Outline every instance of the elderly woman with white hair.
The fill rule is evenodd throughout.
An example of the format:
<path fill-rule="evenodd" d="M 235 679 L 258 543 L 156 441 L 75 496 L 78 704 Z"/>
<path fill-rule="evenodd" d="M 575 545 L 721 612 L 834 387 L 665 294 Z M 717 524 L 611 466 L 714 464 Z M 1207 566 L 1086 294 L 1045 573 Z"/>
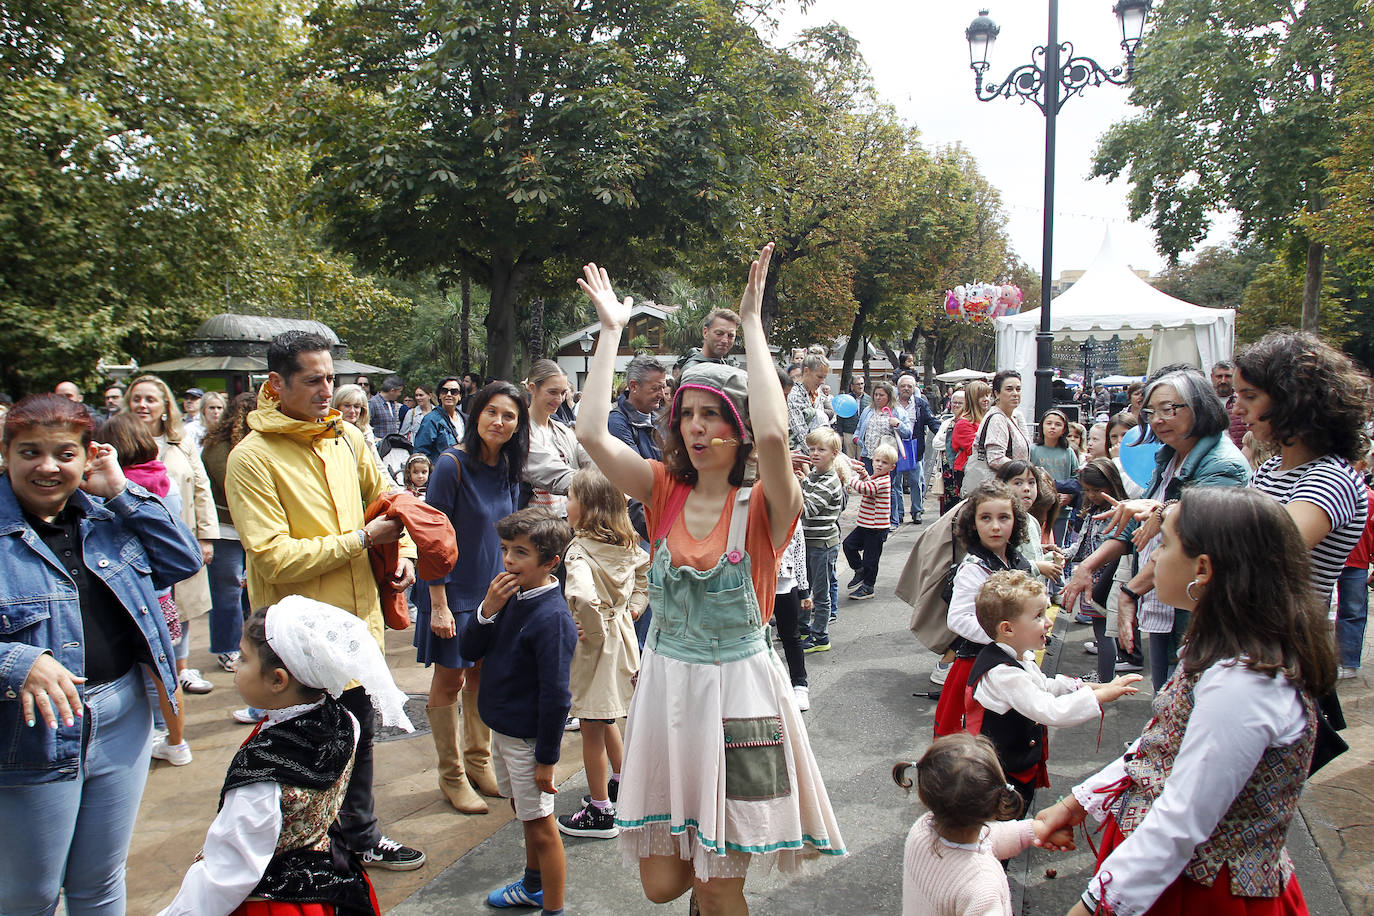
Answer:
<path fill-rule="evenodd" d="M 1193 367 L 1173 366 L 1161 370 L 1147 382 L 1139 421 L 1147 428 L 1145 441 L 1162 443 L 1155 456 L 1156 466 L 1144 498 L 1118 504 L 1116 524 L 1126 530 L 1105 543 L 1077 566 L 1064 589 L 1062 606 L 1073 607 L 1080 594 L 1091 587 L 1094 572 L 1130 551 L 1133 542 L 1140 558 L 1135 576 L 1119 590 L 1118 607 L 1119 636 L 1128 650 L 1133 644 L 1133 630 L 1138 620 L 1140 630 L 1149 636 L 1151 675 L 1156 691 L 1166 683 L 1179 636 L 1186 629 L 1187 616 L 1153 598 L 1154 570 L 1148 559 L 1158 544 L 1164 504 L 1176 501 L 1184 490 L 1195 487 L 1248 485 L 1251 474 L 1249 464 L 1227 435 L 1230 418 L 1209 380 Z"/>

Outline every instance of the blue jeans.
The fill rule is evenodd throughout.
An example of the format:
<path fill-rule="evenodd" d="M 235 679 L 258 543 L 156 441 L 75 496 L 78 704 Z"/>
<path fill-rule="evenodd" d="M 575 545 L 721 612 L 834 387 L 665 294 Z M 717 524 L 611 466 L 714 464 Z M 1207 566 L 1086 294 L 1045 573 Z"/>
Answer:
<path fill-rule="evenodd" d="M 810 637 L 815 641 L 828 640 L 828 631 L 829 619 L 832 606 L 832 594 L 837 593 L 837 586 L 835 576 L 839 545 L 827 547 L 819 546 L 814 547 L 808 544 L 806 548 L 807 571 L 814 605 L 809 630 Z"/>
<path fill-rule="evenodd" d="M 919 467 L 911 470 L 898 472 L 894 471 L 892 477 L 892 524 L 900 524 L 903 516 L 903 486 L 909 486 L 911 491 L 910 510 L 913 519 L 920 515 L 923 508 L 925 479 Z"/>
<path fill-rule="evenodd" d="M 0 911 L 9 916 L 35 916 L 52 913 L 64 889 L 69 916 L 123 916 L 126 910 L 125 866 L 136 817 L 148 774 L 152 719 L 139 665 L 121 678 L 86 690 L 84 718 L 85 750 L 76 778 L 58 782 L 0 789 L 0 822 L 8 825 L 12 838 L 0 863 Z M 45 727 L 40 718 L 36 728 Z"/>
<path fill-rule="evenodd" d="M 1354 567 L 1345 567 L 1337 579 L 1337 616 L 1336 629 L 1339 663 L 1342 667 L 1357 669 L 1361 667 L 1361 659 L 1368 609 L 1368 569 Z"/>
<path fill-rule="evenodd" d="M 222 538 L 215 541 L 213 558 L 208 567 L 209 584 L 212 602 L 210 613 L 210 652 L 215 655 L 236 651 L 239 645 L 244 617 L 246 591 L 243 584 L 245 558 L 241 542 Z"/>

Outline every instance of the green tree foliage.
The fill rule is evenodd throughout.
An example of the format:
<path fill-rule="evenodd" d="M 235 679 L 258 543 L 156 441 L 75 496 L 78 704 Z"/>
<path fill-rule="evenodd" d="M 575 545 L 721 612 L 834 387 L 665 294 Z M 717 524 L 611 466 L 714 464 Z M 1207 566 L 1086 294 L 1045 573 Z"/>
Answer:
<path fill-rule="evenodd" d="M 1269 260 L 1267 253 L 1257 244 L 1244 244 L 1239 246 L 1210 246 L 1200 249 L 1190 261 L 1170 264 L 1151 282 L 1157 289 L 1180 300 L 1197 305 L 1219 308 L 1239 308 L 1247 287 L 1255 277 L 1260 267 Z"/>
<path fill-rule="evenodd" d="M 1252 342 L 1277 327 L 1297 327 L 1302 317 L 1301 306 L 1305 277 L 1302 270 L 1285 257 L 1275 257 L 1257 266 L 1253 280 L 1247 285 L 1237 314 L 1236 341 L 1237 346 Z M 1321 294 L 1330 306 L 1324 311 L 1322 336 L 1336 347 L 1349 341 L 1351 319 L 1344 302 L 1338 295 L 1329 277 Z"/>
<path fill-rule="evenodd" d="M 1365 24 L 1368 9 L 1362 0 L 1313 0 L 1300 4 L 1254 0 L 1169 0 L 1151 12 L 1153 27 L 1142 48 L 1130 101 L 1144 113 L 1109 130 L 1096 155 L 1093 174 L 1114 179 L 1125 173 L 1133 186 L 1129 204 L 1134 218 L 1149 215 L 1160 252 L 1173 260 L 1206 237 L 1212 212 L 1227 207 L 1238 213 L 1241 238 L 1255 240 L 1273 250 L 1297 244 L 1305 253 L 1306 273 L 1302 299 L 1304 325 L 1315 331 L 1325 249 L 1321 240 L 1310 236 L 1299 221 L 1300 214 L 1322 210 L 1327 158 L 1336 151 L 1340 131 L 1336 108 L 1347 34 Z"/>
<path fill-rule="evenodd" d="M 317 301 L 367 308 L 384 297 L 313 243 L 309 228 L 293 217 L 304 165 L 274 143 L 268 130 L 287 61 L 297 52 L 299 10 L 247 0 L 209 0 L 194 5 L 143 0 L 55 0 L 46 3 L 0 0 L 0 45 L 5 103 L 0 109 L 0 366 L 11 394 L 47 388 L 62 377 L 91 382 L 98 358 L 149 360 L 175 354 L 197 321 L 229 304 L 258 308 L 290 293 L 294 308 L 306 305 L 300 293 L 309 285 Z"/>
<path fill-rule="evenodd" d="M 1309 223 L 1320 236 L 1341 251 L 1341 259 L 1349 271 L 1365 283 L 1374 283 L 1374 26 L 1367 22 L 1364 29 L 1348 36 L 1343 57 L 1347 65 L 1342 81 L 1343 89 L 1338 102 L 1340 115 L 1339 142 L 1336 152 L 1324 162 L 1329 178 L 1326 188 L 1328 206 L 1320 212 L 1312 214 Z"/>
<path fill-rule="evenodd" d="M 446 278 L 464 273 L 491 292 L 486 322 L 490 374 L 510 376 L 516 351 L 518 317 L 526 296 L 567 292 L 578 263 L 595 259 L 625 275 L 645 263 L 666 262 L 665 247 L 685 245 L 738 222 L 738 190 L 752 180 L 759 134 L 770 128 L 769 109 L 779 92 L 776 58 L 746 20 L 770 15 L 771 1 L 752 6 L 720 0 L 647 0 L 629 4 L 406 0 L 378 7 L 325 0 L 314 12 L 309 81 L 298 100 L 299 122 L 314 151 L 315 201 L 329 214 L 332 237 L 370 268 L 412 275 L 431 270 Z"/>

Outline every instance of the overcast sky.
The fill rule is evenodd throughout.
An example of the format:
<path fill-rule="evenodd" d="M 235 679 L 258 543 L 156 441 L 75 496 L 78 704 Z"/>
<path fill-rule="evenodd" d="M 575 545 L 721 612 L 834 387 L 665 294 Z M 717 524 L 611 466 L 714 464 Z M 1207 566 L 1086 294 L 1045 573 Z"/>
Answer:
<path fill-rule="evenodd" d="M 793 8 L 784 19 L 778 41 L 781 45 L 806 27 L 837 20 L 855 36 L 871 69 L 879 93 L 907 122 L 916 124 L 927 147 L 960 143 L 975 156 L 985 176 L 1002 192 L 1013 248 L 1035 271 L 1042 267 L 1044 118 L 1033 103 L 999 98 L 989 102 L 977 101 L 964 31 L 984 4 L 959 0 L 816 0 L 804 17 Z M 1164 266 L 1147 223 L 1131 223 L 1126 202 L 1129 186 L 1124 178 L 1112 183 L 1088 179 L 1092 154 L 1104 129 L 1132 114 L 1127 88 L 1103 84 L 1069 100 L 1058 115 L 1054 258 L 1053 273 L 1089 267 L 1109 226 L 1117 254 L 1134 267 L 1157 271 Z M 1001 30 L 990 58 L 989 79 L 999 82 L 1016 66 L 1031 62 L 1033 49 L 1046 41 L 1048 0 L 995 0 L 987 5 Z M 1091 57 L 1108 69 L 1124 61 L 1112 0 L 1060 0 L 1060 40 L 1074 42 L 1075 53 Z M 1226 242 L 1234 221 L 1222 217 L 1207 243 Z"/>

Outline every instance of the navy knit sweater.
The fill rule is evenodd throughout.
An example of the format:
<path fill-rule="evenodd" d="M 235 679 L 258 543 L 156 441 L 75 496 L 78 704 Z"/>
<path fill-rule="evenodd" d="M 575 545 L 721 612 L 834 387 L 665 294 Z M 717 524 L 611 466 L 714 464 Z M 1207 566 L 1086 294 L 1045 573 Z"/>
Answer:
<path fill-rule="evenodd" d="M 463 658 L 472 661 L 484 660 L 477 707 L 483 721 L 493 730 L 512 737 L 535 739 L 535 760 L 541 765 L 558 763 L 566 718 L 570 709 L 570 664 L 577 640 L 576 628 L 560 589 L 556 586 L 527 599 L 513 596 L 490 624 L 478 623 L 478 614 L 469 615 L 458 632 Z"/>

